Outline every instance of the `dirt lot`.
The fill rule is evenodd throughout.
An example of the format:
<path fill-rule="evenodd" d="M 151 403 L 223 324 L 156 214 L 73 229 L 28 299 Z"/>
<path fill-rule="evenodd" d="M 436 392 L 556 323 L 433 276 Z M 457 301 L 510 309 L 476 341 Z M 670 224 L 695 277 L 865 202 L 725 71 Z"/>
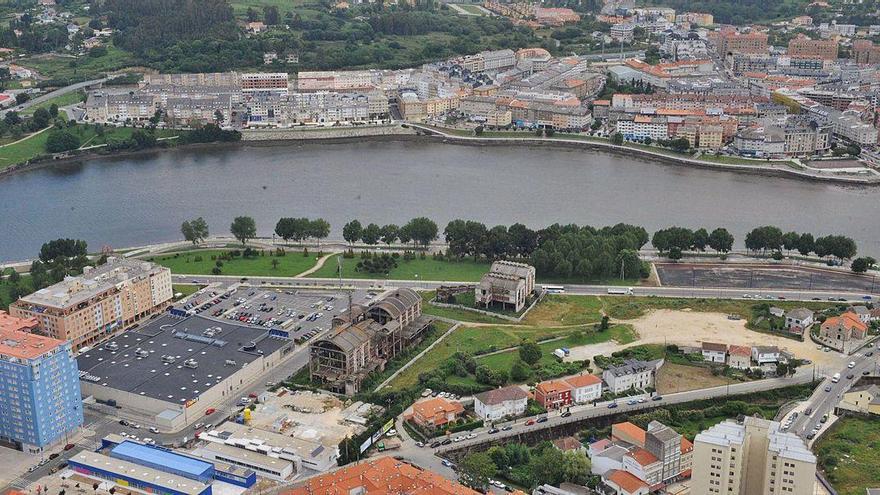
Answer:
<path fill-rule="evenodd" d="M 838 367 L 847 360 L 838 353 L 819 351 L 811 341 L 801 342 L 779 336 L 756 332 L 745 328 L 746 320 L 729 320 L 724 313 L 694 312 L 686 310 L 653 310 L 641 318 L 626 321 L 632 325 L 640 337 L 635 342 L 625 345 L 610 346 L 605 344 L 572 348 L 570 359 L 586 359 L 598 354 L 606 355 L 626 347 L 645 344 L 672 344 L 698 346 L 703 341 L 749 346 L 756 345 L 774 345 L 793 353 L 798 358 L 811 360 L 819 366 L 829 366 Z"/>
<path fill-rule="evenodd" d="M 671 363 L 665 363 L 660 369 L 657 374 L 656 383 L 656 387 L 659 393 L 664 394 L 674 393 L 697 389 L 708 388 L 725 385 L 729 382 L 722 376 L 713 376 L 709 368 L 704 368 L 692 366 L 687 366 Z"/>
<path fill-rule="evenodd" d="M 715 313 L 702 313 L 686 311 L 657 310 L 630 322 L 641 337 L 634 345 L 650 343 L 663 343 L 692 345 L 697 346 L 703 341 L 750 346 L 755 345 L 774 345 L 792 352 L 797 358 L 808 359 L 821 366 L 828 365 L 838 366 L 847 360 L 837 353 L 820 351 L 811 341 L 800 342 L 783 337 L 753 331 L 745 328 L 746 320 L 728 320 L 725 314 Z"/>
<path fill-rule="evenodd" d="M 695 287 L 742 287 L 746 293 L 759 289 L 801 289 L 824 290 L 862 291 L 866 294 L 878 293 L 880 286 L 871 275 L 860 275 L 845 271 L 795 265 L 747 264 L 728 263 L 724 264 L 700 263 L 654 263 L 663 286 Z"/>

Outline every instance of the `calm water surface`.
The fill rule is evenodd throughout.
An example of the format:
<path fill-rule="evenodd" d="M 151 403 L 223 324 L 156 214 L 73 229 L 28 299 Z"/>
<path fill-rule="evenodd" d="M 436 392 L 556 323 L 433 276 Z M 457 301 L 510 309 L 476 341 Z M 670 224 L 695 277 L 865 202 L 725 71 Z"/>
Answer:
<path fill-rule="evenodd" d="M 34 257 L 45 240 L 58 237 L 83 238 L 96 250 L 104 244 L 120 247 L 179 239 L 181 221 L 203 215 L 207 220 L 212 234 L 227 234 L 233 216 L 248 215 L 255 217 L 260 235 L 270 235 L 279 216 L 325 217 L 333 226 L 333 238 L 341 238 L 341 226 L 353 217 L 365 222 L 400 223 L 419 215 L 435 219 L 442 228 L 452 218 L 473 218 L 490 225 L 520 222 L 538 228 L 555 222 L 602 225 L 626 222 L 645 226 L 649 231 L 674 224 L 691 227 L 727 226 L 741 244 L 744 233 L 756 225 L 773 224 L 788 230 L 846 234 L 856 239 L 862 253 L 880 255 L 880 188 L 861 188 L 658 164 L 647 160 L 589 151 L 514 147 L 475 147 L 426 142 L 367 142 L 179 150 L 132 157 L 103 158 L 31 171 L 0 179 L 0 260 L 13 260 Z"/>

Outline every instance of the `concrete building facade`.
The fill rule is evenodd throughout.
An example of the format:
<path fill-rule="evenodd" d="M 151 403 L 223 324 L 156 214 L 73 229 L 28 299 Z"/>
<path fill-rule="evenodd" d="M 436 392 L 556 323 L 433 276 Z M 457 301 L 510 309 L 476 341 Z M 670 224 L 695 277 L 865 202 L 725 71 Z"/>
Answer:
<path fill-rule="evenodd" d="M 61 282 L 23 297 L 10 305 L 10 315 L 22 318 L 37 318 L 40 333 L 61 340 L 69 340 L 74 350 L 95 344 L 115 333 L 164 310 L 173 298 L 170 269 L 145 261 L 110 257 L 104 265 L 86 268 L 81 276 L 67 278 Z"/>
<path fill-rule="evenodd" d="M 743 423 L 727 420 L 697 435 L 694 444 L 693 476 L 691 489 L 693 495 L 733 494 L 738 495 L 769 494 L 813 495 L 815 482 L 816 458 L 796 434 L 781 431 L 779 423 L 748 416 Z"/>

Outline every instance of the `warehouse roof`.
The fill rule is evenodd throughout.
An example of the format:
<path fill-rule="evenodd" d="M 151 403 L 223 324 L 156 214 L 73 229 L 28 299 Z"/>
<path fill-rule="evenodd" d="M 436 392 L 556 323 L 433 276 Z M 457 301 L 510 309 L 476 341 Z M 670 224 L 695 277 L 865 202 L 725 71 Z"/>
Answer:
<path fill-rule="evenodd" d="M 140 464 L 156 466 L 166 466 L 186 475 L 197 477 L 205 476 L 213 470 L 213 464 L 192 457 L 181 455 L 165 449 L 141 444 L 130 441 L 124 441 L 118 445 L 112 448 L 110 452 L 111 457 L 132 461 L 136 461 Z"/>
<path fill-rule="evenodd" d="M 288 339 L 272 336 L 265 330 L 195 316 L 182 319 L 169 315 L 152 320 L 137 329 L 125 332 L 97 347 L 81 354 L 77 359 L 82 381 L 96 384 L 176 404 L 184 404 L 264 355 L 270 355 L 289 343 Z"/>

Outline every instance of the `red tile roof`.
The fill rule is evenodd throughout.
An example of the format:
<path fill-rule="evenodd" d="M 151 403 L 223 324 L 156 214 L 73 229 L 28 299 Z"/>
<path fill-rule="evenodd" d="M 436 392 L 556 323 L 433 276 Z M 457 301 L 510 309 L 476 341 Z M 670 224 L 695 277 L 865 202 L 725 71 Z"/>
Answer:
<path fill-rule="evenodd" d="M 682 435 L 681 442 L 681 453 L 685 453 L 689 452 L 693 450 L 693 443 L 683 436 Z"/>
<path fill-rule="evenodd" d="M 643 429 L 630 422 L 625 422 L 612 425 L 612 436 L 615 432 L 624 434 L 630 437 L 641 445 L 644 445 L 646 433 Z"/>
<path fill-rule="evenodd" d="M 584 448 L 583 444 L 575 438 L 570 436 L 560 438 L 552 441 L 553 445 L 559 450 L 564 451 L 580 450 Z"/>
<path fill-rule="evenodd" d="M 749 346 L 731 345 L 728 350 L 730 355 L 734 355 L 747 357 L 751 357 L 751 349 Z"/>
<path fill-rule="evenodd" d="M 548 381 L 541 382 L 536 385 L 536 391 L 539 391 L 545 395 L 550 394 L 559 393 L 572 390 L 572 386 L 564 381 L 560 380 L 552 380 Z"/>
<path fill-rule="evenodd" d="M 383 457 L 375 460 L 369 460 L 358 465 L 351 465 L 330 473 L 309 479 L 303 486 L 282 493 L 282 495 L 348 495 L 362 488 L 365 495 L 477 495 L 475 491 L 455 482 L 448 480 L 433 472 L 420 469 L 404 462 L 398 461 L 390 457 Z"/>
<path fill-rule="evenodd" d="M 646 466 L 658 462 L 658 458 L 650 452 L 642 448 L 637 448 L 626 454 L 631 457 L 638 463 L 642 466 Z"/>
<path fill-rule="evenodd" d="M 648 488 L 648 485 L 637 477 L 628 472 L 620 470 L 612 470 L 607 474 L 606 479 L 612 482 L 625 492 L 629 494 L 636 493 L 641 489 Z"/>
<path fill-rule="evenodd" d="M 601 380 L 598 376 L 590 374 L 586 374 L 582 375 L 579 375 L 566 378 L 563 380 L 575 388 L 580 388 L 594 385 L 601 384 Z"/>

